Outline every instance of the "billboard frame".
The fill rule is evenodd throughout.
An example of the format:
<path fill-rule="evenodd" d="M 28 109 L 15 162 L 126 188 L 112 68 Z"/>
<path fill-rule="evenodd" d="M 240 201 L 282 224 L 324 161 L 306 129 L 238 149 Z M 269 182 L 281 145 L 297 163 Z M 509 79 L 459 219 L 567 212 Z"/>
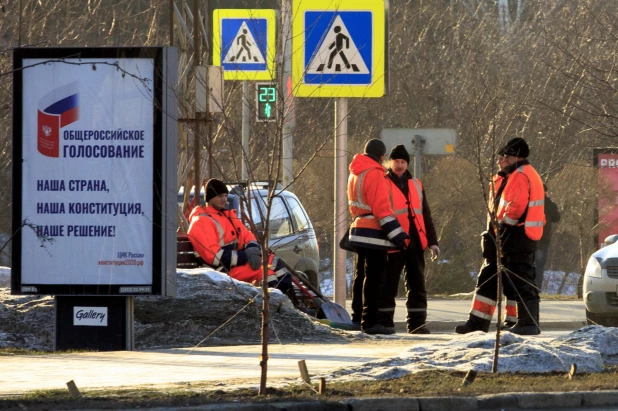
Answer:
<path fill-rule="evenodd" d="M 13 101 L 12 194 L 12 242 L 11 293 L 26 295 L 92 295 L 103 296 L 162 295 L 173 296 L 176 290 L 175 272 L 176 258 L 176 194 L 177 100 L 175 92 L 177 73 L 177 50 L 172 47 L 99 47 L 87 48 L 61 47 L 57 48 L 16 48 L 13 52 Z M 152 202 L 152 243 L 150 247 L 152 258 L 150 284 L 129 284 L 109 282 L 94 284 L 50 284 L 42 283 L 26 284 L 22 282 L 22 257 L 27 250 L 22 250 L 23 204 L 21 191 L 23 180 L 23 98 L 24 85 L 23 72 L 30 67 L 24 67 L 24 59 L 48 59 L 50 64 L 59 63 L 66 64 L 63 59 L 85 59 L 152 59 L 154 67 L 152 90 L 153 94 L 153 139 Z"/>

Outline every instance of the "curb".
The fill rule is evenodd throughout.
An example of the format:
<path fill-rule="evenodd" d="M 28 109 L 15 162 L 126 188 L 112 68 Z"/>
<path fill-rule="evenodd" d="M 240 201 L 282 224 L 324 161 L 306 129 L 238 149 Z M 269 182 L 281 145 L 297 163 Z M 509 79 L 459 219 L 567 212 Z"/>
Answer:
<path fill-rule="evenodd" d="M 541 330 L 552 331 L 570 330 L 574 331 L 586 326 L 587 324 L 585 320 L 577 321 L 549 321 L 540 323 Z M 463 321 L 427 321 L 427 328 L 433 332 L 454 332 L 455 325 L 463 324 L 465 320 Z M 406 332 L 406 321 L 400 321 L 395 323 L 395 328 L 397 332 Z M 495 323 L 491 324 L 490 331 L 496 331 Z"/>
<path fill-rule="evenodd" d="M 131 411 L 171 411 L 175 410 L 196 411 L 336 411 L 420 411 L 437 411 L 454 410 L 458 411 L 497 410 L 510 410 L 530 408 L 539 409 L 551 409 L 614 406 L 618 405 L 618 390 L 611 391 L 563 392 L 541 393 L 528 392 L 484 395 L 477 397 L 413 397 L 407 398 L 395 397 L 351 399 L 340 401 L 271 402 L 251 403 L 230 403 L 185 407 L 166 407 L 146 409 L 135 409 Z"/>

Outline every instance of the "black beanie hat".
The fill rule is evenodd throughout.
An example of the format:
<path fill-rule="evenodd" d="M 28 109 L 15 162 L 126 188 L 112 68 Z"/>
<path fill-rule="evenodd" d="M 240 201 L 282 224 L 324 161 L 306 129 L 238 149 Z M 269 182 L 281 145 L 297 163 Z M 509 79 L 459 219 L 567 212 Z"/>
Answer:
<path fill-rule="evenodd" d="M 397 159 L 401 159 L 405 161 L 409 164 L 410 162 L 410 157 L 404 145 L 396 145 L 391 151 L 389 157 L 389 159 L 393 160 Z"/>
<path fill-rule="evenodd" d="M 219 180 L 212 178 L 206 183 L 205 188 L 205 201 L 207 202 L 211 199 L 219 195 L 224 194 L 229 192 L 225 184 Z"/>
<path fill-rule="evenodd" d="M 529 146 L 523 138 L 513 138 L 508 142 L 506 146 L 502 147 L 498 152 L 499 155 L 506 155 L 513 156 L 521 158 L 527 158 L 529 155 Z"/>
<path fill-rule="evenodd" d="M 364 153 L 369 154 L 377 158 L 386 155 L 386 147 L 384 143 L 379 139 L 370 139 L 365 145 L 364 149 Z"/>

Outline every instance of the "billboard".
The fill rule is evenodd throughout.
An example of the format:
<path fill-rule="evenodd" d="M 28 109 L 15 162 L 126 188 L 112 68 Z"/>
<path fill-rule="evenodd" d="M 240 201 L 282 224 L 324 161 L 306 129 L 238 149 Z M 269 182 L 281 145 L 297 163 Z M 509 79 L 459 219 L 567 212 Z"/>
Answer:
<path fill-rule="evenodd" d="M 385 128 L 381 130 L 380 137 L 385 144 L 388 152 L 397 145 L 402 144 L 405 146 L 409 153 L 413 154 L 415 151 L 415 136 L 420 136 L 421 140 L 421 155 L 440 155 L 455 154 L 455 148 L 457 140 L 456 130 L 452 129 L 440 129 L 442 128 L 430 129 L 396 128 Z"/>
<path fill-rule="evenodd" d="M 596 245 L 600 249 L 606 237 L 613 234 L 618 234 L 618 149 L 611 149 L 597 149 L 593 150 L 593 163 L 597 171 L 597 209 L 595 225 L 598 227 L 598 235 L 596 239 Z"/>
<path fill-rule="evenodd" d="M 52 48 L 46 49 L 27 48 L 14 50 L 13 179 L 13 231 L 12 292 L 22 294 L 55 294 L 110 295 L 171 294 L 173 287 L 170 277 L 175 273 L 176 104 L 172 88 L 176 83 L 176 51 L 169 48 Z"/>

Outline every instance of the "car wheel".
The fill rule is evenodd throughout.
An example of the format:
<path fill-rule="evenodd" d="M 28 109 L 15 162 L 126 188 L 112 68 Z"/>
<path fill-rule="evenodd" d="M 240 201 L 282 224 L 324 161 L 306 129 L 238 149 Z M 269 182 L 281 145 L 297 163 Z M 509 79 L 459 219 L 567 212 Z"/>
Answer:
<path fill-rule="evenodd" d="M 610 316 L 602 315 L 590 312 L 586 309 L 586 317 L 588 325 L 599 325 L 609 327 L 618 327 L 618 317 L 614 316 Z"/>
<path fill-rule="evenodd" d="M 310 284 L 319 291 L 321 292 L 320 287 L 318 275 L 317 273 L 310 271 L 308 271 L 304 273 L 306 277 L 307 277 Z"/>

